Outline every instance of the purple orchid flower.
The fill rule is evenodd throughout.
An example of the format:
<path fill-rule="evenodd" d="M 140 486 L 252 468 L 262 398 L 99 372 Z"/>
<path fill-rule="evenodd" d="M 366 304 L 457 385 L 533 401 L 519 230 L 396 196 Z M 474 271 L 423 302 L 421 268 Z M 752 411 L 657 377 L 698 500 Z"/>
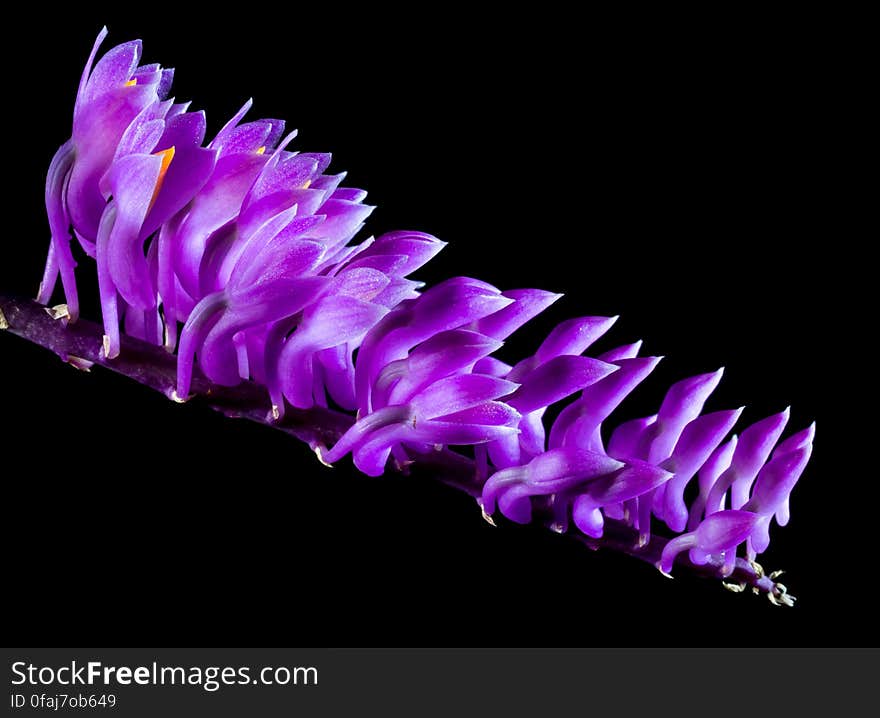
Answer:
<path fill-rule="evenodd" d="M 476 279 L 458 276 L 425 289 L 412 275 L 446 245 L 420 232 L 395 232 L 357 242 L 356 237 L 372 210 L 362 189 L 343 187 L 344 173 L 328 174 L 330 154 L 288 151 L 295 132 L 283 138 L 284 122 L 272 118 L 243 123 L 250 99 L 205 146 L 205 116 L 166 99 L 173 73 L 156 65 L 139 66 L 140 42 L 121 44 L 94 62 L 107 30 L 102 30 L 87 62 L 77 94 L 72 135 L 54 157 L 47 177 L 46 204 L 52 238 L 39 300 L 47 303 L 60 273 L 72 320 L 78 312 L 70 231 L 96 263 L 104 330 L 104 362 L 120 354 L 120 317 L 127 333 L 177 352 L 175 399 L 188 398 L 196 365 L 216 385 L 258 384 L 266 421 L 282 427 L 288 416 L 311 416 L 315 407 L 336 418 L 336 430 L 306 434 L 322 462 L 335 463 L 351 453 L 355 465 L 370 477 L 443 455 L 449 466 L 465 466 L 466 482 L 488 521 L 496 513 L 516 523 L 539 521 L 556 531 L 577 533 L 590 542 L 605 541 L 609 533 L 630 532 L 629 554 L 648 556 L 668 575 L 677 559 L 725 578 L 768 549 L 772 519 L 783 527 L 790 519 L 790 497 L 811 456 L 815 425 L 780 441 L 790 416 L 788 409 L 731 435 L 743 409 L 703 412 L 723 370 L 687 378 L 670 386 L 656 413 L 605 429 L 625 397 L 650 376 L 661 357 L 640 357 L 641 342 L 619 346 L 593 357 L 584 355 L 618 318 L 582 317 L 560 322 L 531 356 L 510 364 L 494 355 L 508 337 L 562 296 L 539 289 L 502 290 Z M 750 581 L 777 601 L 780 591 L 752 569 Z"/>

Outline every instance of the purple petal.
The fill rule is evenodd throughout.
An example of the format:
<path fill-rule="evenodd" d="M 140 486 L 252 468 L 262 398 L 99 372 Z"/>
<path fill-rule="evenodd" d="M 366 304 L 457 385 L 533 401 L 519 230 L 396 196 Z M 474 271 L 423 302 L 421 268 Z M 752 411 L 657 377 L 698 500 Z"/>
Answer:
<path fill-rule="evenodd" d="M 706 500 L 711 489 L 718 478 L 729 466 L 738 442 L 738 437 L 734 434 L 730 440 L 718 447 L 700 469 L 698 474 L 699 494 L 692 503 L 689 513 L 687 529 L 691 531 L 695 530 L 703 516 Z"/>
<path fill-rule="evenodd" d="M 521 432 L 519 438 L 521 449 L 526 455 L 532 457 L 540 454 L 544 452 L 546 448 L 546 432 L 544 427 L 543 417 L 546 410 L 543 409 L 523 415 L 519 426 Z"/>
<path fill-rule="evenodd" d="M 566 355 L 580 355 L 612 327 L 619 317 L 614 317 L 585 317 L 572 319 L 562 322 L 555 327 L 541 345 L 536 354 L 539 363 L 543 364 L 556 357 Z"/>
<path fill-rule="evenodd" d="M 426 444 L 447 445 L 472 445 L 490 442 L 507 435 L 516 434 L 519 430 L 506 424 L 469 424 L 450 421 L 431 420 L 424 422 L 409 430 L 408 434 L 412 439 Z"/>
<path fill-rule="evenodd" d="M 489 513 L 493 513 L 496 495 L 519 482 L 529 488 L 524 490 L 531 495 L 545 495 L 571 489 L 583 483 L 614 472 L 623 467 L 622 463 L 604 455 L 571 447 L 566 447 L 548 451 L 532 459 L 525 467 L 519 466 L 498 471 L 489 478 L 483 488 L 482 499 L 485 510 Z"/>
<path fill-rule="evenodd" d="M 409 402 L 420 420 L 447 416 L 475 406 L 483 402 L 493 400 L 511 393 L 518 386 L 508 381 L 485 375 L 466 374 L 447 377 L 436 382 L 424 389 Z"/>
<path fill-rule="evenodd" d="M 381 406 L 387 403 L 405 403 L 417 392 L 429 384 L 458 372 L 472 365 L 480 358 L 497 349 L 502 343 L 472 331 L 464 330 L 453 330 L 439 333 L 417 346 L 410 354 L 408 358 L 389 363 L 377 377 L 373 392 L 375 405 Z"/>
<path fill-rule="evenodd" d="M 617 363 L 624 359 L 631 359 L 637 357 L 642 345 L 642 341 L 640 340 L 634 343 L 620 346 L 606 352 L 596 357 L 601 360 L 610 363 Z"/>
<path fill-rule="evenodd" d="M 82 103 L 86 101 L 86 90 L 88 82 L 97 53 L 101 45 L 109 33 L 105 25 L 98 34 L 92 48 L 81 76 L 79 84 L 76 98 L 74 114 L 76 115 Z"/>
<path fill-rule="evenodd" d="M 523 413 L 529 412 L 548 406 L 597 381 L 617 370 L 616 366 L 587 357 L 565 355 L 553 358 L 530 373 L 522 379 L 522 385 L 509 399 L 509 403 Z"/>
<path fill-rule="evenodd" d="M 705 402 L 720 382 L 723 372 L 723 368 L 711 373 L 691 377 L 673 384 L 668 391 L 662 403 L 654 429 L 655 435 L 651 442 L 647 459 L 653 463 L 658 463 L 669 457 L 685 426 L 699 416 Z"/>
<path fill-rule="evenodd" d="M 488 374 L 502 378 L 506 378 L 509 374 L 512 366 L 492 356 L 488 356 L 478 361 L 474 367 L 474 372 L 479 373 Z"/>
<path fill-rule="evenodd" d="M 156 289 L 152 284 L 140 237 L 140 232 L 153 196 L 163 162 L 163 156 L 138 154 L 127 156 L 115 161 L 108 174 L 108 183 L 111 188 L 117 210 L 117 215 L 105 249 L 110 275 L 115 286 L 126 302 L 141 309 L 151 309 L 156 303 Z"/>
<path fill-rule="evenodd" d="M 773 457 L 791 452 L 805 447 L 812 444 L 815 434 L 816 424 L 814 421 L 810 426 L 794 434 L 778 444 L 773 451 Z"/>
<path fill-rule="evenodd" d="M 602 451 L 599 429 L 601 424 L 634 388 L 649 375 L 660 361 L 661 357 L 646 357 L 644 358 L 622 359 L 617 361 L 618 370 L 584 389 L 583 393 L 579 399 L 563 409 L 554 423 L 550 435 L 550 447 L 556 447 L 570 441 L 595 451 Z"/>
<path fill-rule="evenodd" d="M 250 286 L 235 295 L 235 310 L 240 324 L 238 331 L 257 324 L 264 324 L 286 318 L 300 311 L 309 304 L 321 298 L 330 285 L 326 277 L 304 277 L 302 278 L 282 279 Z"/>
<path fill-rule="evenodd" d="M 716 553 L 729 550 L 736 547 L 746 539 L 756 524 L 758 516 L 752 512 L 740 510 L 727 510 L 713 514 L 705 519 L 695 531 L 696 548 L 708 553 Z"/>
<path fill-rule="evenodd" d="M 767 460 L 773 447 L 784 429 L 789 417 L 789 409 L 755 423 L 740 434 L 737 446 L 729 467 L 717 480 L 710 491 L 706 501 L 706 513 L 710 514 L 720 510 L 726 491 L 731 488 L 731 507 L 740 508 L 748 499 L 749 490 L 758 472 Z"/>
<path fill-rule="evenodd" d="M 374 297 L 374 301 L 390 309 L 395 307 L 405 300 L 417 298 L 418 294 L 417 290 L 424 286 L 423 282 L 418 282 L 406 279 L 397 278 L 393 278 L 387 287 Z"/>
<path fill-rule="evenodd" d="M 362 227 L 364 222 L 374 209 L 373 206 L 335 200 L 331 200 L 321 205 L 321 214 L 325 217 L 324 221 L 308 235 L 326 243 L 329 252 L 351 240 Z"/>
<path fill-rule="evenodd" d="M 743 411 L 742 407 L 736 410 L 711 413 L 697 418 L 686 426 L 681 435 L 670 458 L 662 463 L 663 468 L 674 473 L 674 477 L 664 488 L 661 499 L 665 503 L 662 517 L 673 531 L 680 532 L 685 530 L 688 517 L 688 511 L 684 499 L 684 491 L 696 472 L 710 457 L 724 438 L 732 429 Z"/>
<path fill-rule="evenodd" d="M 261 198 L 274 194 L 300 188 L 311 182 L 318 173 L 319 160 L 306 154 L 299 154 L 280 159 L 276 154 L 268 163 L 255 182 L 246 200 L 247 206 Z"/>
<path fill-rule="evenodd" d="M 275 280 L 292 279 L 308 274 L 319 262 L 323 255 L 324 247 L 321 243 L 313 240 L 297 239 L 286 241 L 284 236 L 280 234 L 267 242 L 260 252 L 254 256 L 249 256 L 244 252 L 230 275 L 228 288 L 230 292 L 237 295 L 248 290 L 255 285 L 264 285 Z M 331 284 L 330 278 L 323 278 L 325 284 Z"/>
<path fill-rule="evenodd" d="M 460 327 L 506 306 L 511 300 L 501 296 L 497 289 L 477 280 L 457 277 L 436 285 L 417 298 L 391 312 L 369 332 L 362 345 L 356 369 L 356 380 L 358 404 L 362 411 L 369 410 L 371 385 L 381 369 L 390 362 L 403 357 L 412 346 L 440 332 Z"/>
<path fill-rule="evenodd" d="M 595 480 L 587 484 L 582 495 L 594 505 L 599 507 L 612 503 L 620 503 L 644 494 L 670 480 L 673 474 L 661 468 L 648 463 L 632 459 L 626 466 L 616 473 Z"/>
<path fill-rule="evenodd" d="M 216 158 L 215 152 L 197 147 L 193 148 L 180 147 L 176 152 L 163 178 L 158 192 L 146 218 L 140 236 L 145 239 L 155 232 L 160 226 L 189 203 L 210 177 Z"/>
<path fill-rule="evenodd" d="M 390 283 L 389 278 L 381 272 L 373 269 L 365 268 L 358 268 L 336 275 L 334 289 L 336 293 L 357 298 L 366 301 L 374 300 Z"/>
<path fill-rule="evenodd" d="M 765 463 L 787 424 L 790 416 L 790 408 L 786 408 L 783 412 L 769 417 L 752 425 L 740 434 L 738 446 L 730 465 L 736 476 L 731 487 L 731 504 L 733 508 L 739 508 L 747 501 L 752 484 L 757 474 Z"/>
<path fill-rule="evenodd" d="M 195 353 L 199 350 L 209 332 L 220 319 L 228 304 L 225 293 L 219 292 L 205 298 L 196 305 L 186 322 L 181 335 L 177 365 L 177 394 L 182 399 L 186 399 L 189 392 Z"/>
<path fill-rule="evenodd" d="M 198 269 L 204 253 L 208 236 L 235 218 L 245 194 L 265 161 L 265 157 L 254 155 L 237 155 L 220 158 L 214 167 L 211 176 L 195 197 L 176 233 L 168 238 L 172 245 L 172 261 L 183 285 L 192 296 L 198 294 Z"/>
<path fill-rule="evenodd" d="M 503 296 L 512 299 L 512 303 L 496 312 L 475 322 L 473 328 L 482 334 L 501 340 L 505 339 L 527 322 L 542 312 L 563 296 L 562 295 L 536 289 L 518 289 L 503 291 Z"/>
<path fill-rule="evenodd" d="M 608 454 L 622 460 L 639 459 L 645 458 L 640 449 L 645 444 L 644 437 L 652 431 L 658 416 L 653 416 L 636 419 L 621 424 L 614 430 L 608 444 Z"/>
<path fill-rule="evenodd" d="M 514 409 L 505 403 L 497 401 L 486 401 L 475 406 L 442 417 L 442 422 L 447 423 L 470 424 L 474 425 L 508 427 L 515 430 L 521 419 L 521 415 Z"/>
<path fill-rule="evenodd" d="M 756 514 L 747 511 L 727 510 L 713 514 L 702 521 L 695 531 L 679 536 L 669 541 L 663 551 L 658 566 L 662 572 L 670 573 L 676 556 L 685 550 L 694 549 L 703 554 L 719 553 L 733 549 L 748 538 L 749 534 L 754 530 L 759 518 Z"/>
<path fill-rule="evenodd" d="M 526 480 L 533 484 L 543 484 L 565 480 L 587 481 L 614 472 L 623 467 L 623 463 L 603 454 L 573 447 L 565 447 L 545 452 L 533 459 L 527 466 Z"/>
<path fill-rule="evenodd" d="M 99 221 L 106 203 L 99 189 L 99 181 L 110 165 L 124 131 L 141 111 L 157 99 L 153 86 L 123 88 L 118 92 L 108 94 L 84 106 L 75 118 L 72 137 L 77 153 L 70 180 L 70 186 L 66 196 L 72 222 L 77 232 L 91 242 L 96 240 Z"/>
<path fill-rule="evenodd" d="M 319 351 L 360 339 L 384 314 L 384 308 L 346 296 L 329 296 L 315 303 L 304 312 L 303 320 L 285 344 L 278 360 L 277 368 L 283 392 L 293 406 L 304 409 L 313 406 L 312 393 L 314 378 L 313 355 Z"/>
<path fill-rule="evenodd" d="M 335 403 L 344 410 L 353 412 L 357 409 L 354 393 L 354 367 L 352 359 L 352 350 L 347 346 L 339 346 L 320 352 L 319 360 L 324 370 L 325 388 Z"/>
<path fill-rule="evenodd" d="M 745 504 L 744 509 L 766 516 L 776 513 L 789 496 L 794 486 L 808 463 L 812 449 L 811 444 L 783 455 L 774 456 L 761 470 L 755 482 L 754 490 L 751 499 Z"/>
<path fill-rule="evenodd" d="M 402 255 L 408 259 L 397 267 L 400 276 L 406 276 L 421 267 L 447 245 L 431 235 L 419 232 L 399 231 L 384 234 L 378 237 L 372 244 L 356 257 L 355 264 L 369 257 L 376 257 L 386 255 Z"/>
<path fill-rule="evenodd" d="M 522 485 L 516 485 L 505 491 L 501 492 L 498 498 L 498 505 L 499 509 L 504 516 L 510 520 L 520 524 L 527 524 L 531 522 L 532 516 L 531 494 L 529 492 L 529 487 Z"/>
<path fill-rule="evenodd" d="M 90 75 L 84 90 L 82 100 L 83 104 L 92 101 L 102 94 L 124 87 L 126 82 L 130 79 L 140 59 L 142 51 L 142 44 L 140 40 L 130 41 L 112 48 L 98 61 Z"/>
<path fill-rule="evenodd" d="M 78 298 L 74 270 L 76 264 L 71 249 L 70 220 L 64 200 L 69 183 L 75 159 L 75 149 L 71 140 L 59 148 L 52 160 L 47 176 L 45 191 L 45 202 L 51 234 L 50 257 L 47 261 L 47 274 L 53 275 L 44 277 L 38 300 L 47 305 L 53 291 L 57 274 L 48 272 L 50 262 L 56 264 L 61 275 L 69 312 L 72 322 L 78 318 L 79 311 Z"/>

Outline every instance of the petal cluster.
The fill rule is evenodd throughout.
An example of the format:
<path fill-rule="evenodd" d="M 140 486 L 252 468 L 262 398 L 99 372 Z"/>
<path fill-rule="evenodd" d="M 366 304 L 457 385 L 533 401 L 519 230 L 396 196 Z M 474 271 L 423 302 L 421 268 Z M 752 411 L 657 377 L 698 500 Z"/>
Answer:
<path fill-rule="evenodd" d="M 173 72 L 156 65 L 140 65 L 141 43 L 120 44 L 95 61 L 107 31 L 101 31 L 85 67 L 76 100 L 71 137 L 56 153 L 47 177 L 46 202 L 51 238 L 40 298 L 47 302 L 60 275 L 72 320 L 79 314 L 72 241 L 95 260 L 108 359 L 120 353 L 122 331 L 177 352 L 177 395 L 187 398 L 195 365 L 215 384 L 257 383 L 265 389 L 268 412 L 278 421 L 290 410 L 332 406 L 354 415 L 350 428 L 332 447 L 316 447 L 325 462 L 333 463 L 350 454 L 359 470 L 373 477 L 448 447 L 472 454 L 484 515 L 499 513 L 514 522 L 544 521 L 559 532 L 574 530 L 599 540 L 609 520 L 630 525 L 645 545 L 658 525 L 670 537 L 659 564 L 666 573 L 684 551 L 695 565 L 711 562 L 729 574 L 739 554 L 751 560 L 768 548 L 771 522 L 788 523 L 790 494 L 810 458 L 815 426 L 782 439 L 790 415 L 787 409 L 731 435 L 743 409 L 703 411 L 720 380 L 721 370 L 688 378 L 671 386 L 654 414 L 607 427 L 614 411 L 657 365 L 661 357 L 640 355 L 641 343 L 623 345 L 592 357 L 584 353 L 611 328 L 617 318 L 583 316 L 558 323 L 532 355 L 511 364 L 496 357 L 506 338 L 561 297 L 539 289 L 502 290 L 476 279 L 458 276 L 426 289 L 410 276 L 446 245 L 421 232 L 394 232 L 357 242 L 356 237 L 372 210 L 362 190 L 342 186 L 345 175 L 329 173 L 330 155 L 296 151 L 281 119 L 244 120 L 250 101 L 209 141 L 204 114 L 168 98 Z"/>

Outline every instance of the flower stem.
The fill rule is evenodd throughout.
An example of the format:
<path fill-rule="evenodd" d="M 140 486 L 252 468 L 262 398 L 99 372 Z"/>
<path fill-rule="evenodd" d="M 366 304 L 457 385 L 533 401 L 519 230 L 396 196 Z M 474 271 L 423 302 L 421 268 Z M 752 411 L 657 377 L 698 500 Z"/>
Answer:
<path fill-rule="evenodd" d="M 118 373 L 176 400 L 177 358 L 160 346 L 155 346 L 129 336 L 123 336 L 121 354 L 113 359 L 107 359 L 102 349 L 103 331 L 101 325 L 82 319 L 70 324 L 65 304 L 50 308 L 31 300 L 0 295 L 0 329 L 52 351 L 80 370 L 97 365 Z M 289 408 L 281 421 L 273 420 L 268 393 L 265 388 L 246 382 L 232 388 L 213 385 L 195 367 L 192 379 L 193 402 L 205 405 L 230 417 L 247 419 L 287 433 L 314 447 L 331 446 L 354 424 L 354 416 L 321 407 L 304 410 Z M 674 573 L 689 573 L 723 580 L 726 588 L 738 593 L 752 587 L 753 592 L 766 595 L 774 605 L 794 605 L 786 587 L 774 580 L 778 573 L 766 575 L 758 564 L 738 557 L 731 575 L 723 576 L 723 560 L 711 560 L 705 565 L 692 564 L 684 551 L 675 564 Z M 447 449 L 414 455 L 417 473 L 442 482 L 476 498 L 481 495 L 482 483 L 473 460 Z M 572 530 L 566 534 L 593 549 L 603 548 L 626 554 L 656 566 L 669 539 L 655 534 L 645 546 L 639 546 L 639 533 L 621 521 L 606 519 L 603 536 L 595 540 Z M 554 522 L 552 515 L 536 512 L 534 520 L 548 527 Z"/>

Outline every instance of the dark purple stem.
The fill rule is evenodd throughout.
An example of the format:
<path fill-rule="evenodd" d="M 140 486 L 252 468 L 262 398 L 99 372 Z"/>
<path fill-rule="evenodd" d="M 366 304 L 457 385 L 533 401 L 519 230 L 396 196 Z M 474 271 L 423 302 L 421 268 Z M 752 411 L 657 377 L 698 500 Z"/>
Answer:
<path fill-rule="evenodd" d="M 102 347 L 103 329 L 97 324 L 81 319 L 74 323 L 68 323 L 65 305 L 48 308 L 34 301 L 0 295 L 0 328 L 52 351 L 76 368 L 87 370 L 96 364 L 125 376 L 176 401 L 176 357 L 163 349 L 131 337 L 123 337 L 120 356 L 109 361 L 104 357 Z M 313 447 L 332 445 L 353 422 L 353 416 L 326 409 L 299 410 L 288 408 L 282 421 L 273 421 L 266 392 L 255 384 L 244 383 L 234 388 L 215 386 L 195 369 L 192 382 L 193 400 L 231 417 L 247 419 L 287 433 Z M 793 605 L 793 599 L 783 585 L 773 580 L 778 573 L 767 577 L 759 565 L 738 558 L 733 573 L 727 577 L 722 577 L 720 563 L 695 566 L 682 553 L 675 567 L 700 575 L 723 579 L 725 587 L 737 592 L 751 587 L 755 593 L 764 593 L 775 605 Z M 471 460 L 450 450 L 417 455 L 415 464 L 420 472 L 477 498 L 481 493 L 481 484 Z M 571 532 L 566 534 L 594 549 L 605 548 L 626 554 L 656 565 L 668 539 L 655 534 L 647 545 L 639 547 L 637 532 L 622 522 L 606 519 L 604 536 L 597 540 Z M 549 528 L 551 521 L 549 517 L 542 523 Z"/>

